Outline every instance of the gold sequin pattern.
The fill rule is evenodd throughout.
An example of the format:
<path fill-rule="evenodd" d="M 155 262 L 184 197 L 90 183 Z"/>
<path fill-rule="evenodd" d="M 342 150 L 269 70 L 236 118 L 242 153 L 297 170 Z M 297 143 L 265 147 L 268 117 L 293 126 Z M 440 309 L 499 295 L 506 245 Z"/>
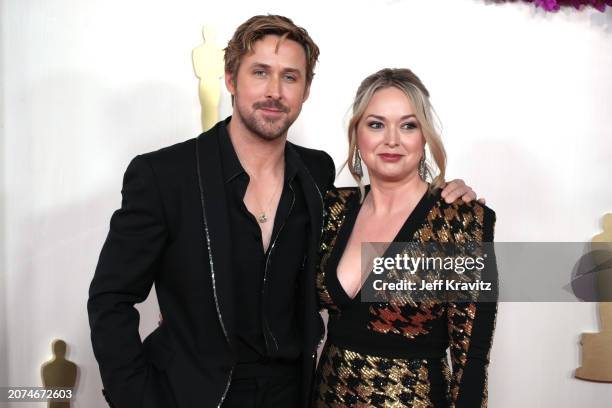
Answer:
<path fill-rule="evenodd" d="M 368 327 L 374 331 L 382 333 L 393 333 L 401 335 L 411 339 L 429 333 L 431 324 L 442 316 L 445 311 L 444 305 L 438 302 L 428 301 L 424 301 L 414 306 L 406 305 L 399 305 L 395 303 L 378 303 L 370 305 L 369 309 L 371 317 Z"/>
<path fill-rule="evenodd" d="M 329 407 L 339 408 L 344 407 L 393 407 L 431 408 L 435 405 L 430 398 L 431 388 L 428 371 L 430 363 L 428 359 L 392 359 L 375 356 L 366 355 L 327 344 L 322 355 L 317 376 L 313 406 L 318 408 Z M 444 394 L 448 400 L 448 387 L 450 371 L 445 359 L 440 359 L 439 363 L 446 384 Z"/>
<path fill-rule="evenodd" d="M 470 345 L 470 337 L 472 333 L 472 324 L 474 320 L 476 311 L 476 306 L 473 302 L 466 304 L 450 304 L 447 311 L 449 335 L 453 340 L 450 345 L 451 350 L 451 359 L 453 367 L 453 379 L 451 393 L 456 400 L 463 373 L 463 369 L 467 361 L 467 355 Z"/>
<path fill-rule="evenodd" d="M 428 214 L 423 224 L 418 228 L 413 237 L 414 242 L 435 242 L 464 244 L 470 241 L 481 242 L 484 217 L 484 211 L 480 205 L 466 204 L 461 199 L 449 205 L 442 200 L 438 200 Z M 368 326 L 372 330 L 382 333 L 395 333 L 411 338 L 429 333 L 430 327 L 445 311 L 445 306 L 434 300 L 436 296 L 432 293 L 432 299 L 415 303 L 410 297 L 411 293 L 407 291 L 399 294 L 393 294 L 393 299 L 388 303 L 373 304 L 370 308 L 371 320 Z M 456 276 L 457 281 L 472 281 L 480 277 L 473 273 Z M 387 273 L 390 281 L 399 281 L 402 274 L 390 269 Z M 421 277 L 429 282 L 433 281 L 438 277 L 428 276 Z M 477 290 L 469 293 L 471 299 L 477 298 Z M 417 276 L 412 279 L 421 284 Z M 471 252 L 474 257 L 479 254 Z M 402 251 L 402 255 L 408 251 Z"/>
<path fill-rule="evenodd" d="M 387 359 L 358 353 L 327 345 L 323 353 L 318 371 L 314 407 L 430 407 L 427 375 L 428 369 L 427 360 L 415 360 Z M 430 335 L 430 328 L 442 319 L 446 319 L 453 374 L 444 364 L 443 375 L 448 378 L 449 387 L 446 391 L 450 406 L 454 406 L 460 392 L 463 373 L 469 357 L 473 327 L 478 309 L 476 303 L 443 303 L 438 300 L 428 300 L 415 302 L 408 298 L 371 304 L 368 308 L 367 329 L 384 334 L 399 334 L 407 339 L 406 347 L 410 347 L 410 340 Z M 477 202 L 465 203 L 460 200 L 450 205 L 438 199 L 414 234 L 413 241 L 424 243 L 453 243 L 466 244 L 483 241 L 485 208 Z M 320 249 L 321 261 L 317 276 L 317 289 L 321 306 L 329 309 L 330 315 L 340 312 L 325 287 L 325 266 L 336 242 L 337 234 L 347 215 L 346 204 L 351 195 L 358 194 L 354 188 L 329 193 L 326 202 L 327 215 Z M 485 370 L 484 380 L 477 406 L 487 407 L 487 379 Z"/>
<path fill-rule="evenodd" d="M 325 197 L 325 208 L 326 214 L 319 253 L 320 259 L 318 269 L 316 273 L 315 283 L 318 294 L 319 304 L 321 309 L 326 308 L 331 313 L 339 313 L 338 307 L 334 304 L 325 284 L 325 269 L 330 255 L 336 243 L 338 232 L 345 221 L 347 210 L 346 206 L 349 199 L 356 192 L 351 189 L 338 189 L 336 190 L 330 190 Z"/>
<path fill-rule="evenodd" d="M 462 243 L 471 240 L 481 242 L 484 217 L 484 208 L 478 203 L 464 203 L 461 199 L 449 204 L 442 200 L 438 200 L 428 214 L 425 221 L 415 234 L 415 241 L 426 242 L 457 242 Z"/>

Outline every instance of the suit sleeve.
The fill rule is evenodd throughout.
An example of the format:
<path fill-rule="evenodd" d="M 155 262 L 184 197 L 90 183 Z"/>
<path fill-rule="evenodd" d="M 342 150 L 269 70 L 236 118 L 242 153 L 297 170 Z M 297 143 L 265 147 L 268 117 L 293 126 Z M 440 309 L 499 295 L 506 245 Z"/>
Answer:
<path fill-rule="evenodd" d="M 473 302 L 449 303 L 447 311 L 447 319 L 450 344 L 450 353 L 452 366 L 451 397 L 451 408 L 486 408 L 488 403 L 488 379 L 487 372 L 497 311 L 496 294 L 494 298 L 488 295 L 486 300 Z M 489 251 L 486 265 L 484 281 L 491 281 L 493 290 L 497 295 L 497 272 L 494 253 Z M 485 207 L 483 231 L 483 241 L 492 243 L 495 218 L 494 212 Z"/>
<path fill-rule="evenodd" d="M 144 301 L 150 292 L 167 237 L 163 208 L 152 168 L 143 157 L 137 156 L 129 165 L 124 175 L 121 207 L 111 217 L 109 232 L 101 252 L 95 274 L 89 289 L 88 311 L 93 349 L 98 362 L 107 400 L 114 408 L 132 408 L 141 406 L 148 369 L 139 333 L 139 314 L 133 305 Z"/>
<path fill-rule="evenodd" d="M 325 188 L 323 192 L 324 193 L 330 190 L 334 187 L 334 183 L 336 174 L 336 169 L 333 160 L 330 155 L 324 152 L 325 158 L 325 169 L 326 167 L 325 176 Z"/>

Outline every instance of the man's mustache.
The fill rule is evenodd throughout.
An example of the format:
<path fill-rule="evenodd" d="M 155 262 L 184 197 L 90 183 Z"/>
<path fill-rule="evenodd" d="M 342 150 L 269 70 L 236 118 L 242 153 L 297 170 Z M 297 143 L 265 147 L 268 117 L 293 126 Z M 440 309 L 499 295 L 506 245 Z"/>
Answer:
<path fill-rule="evenodd" d="M 272 109 L 287 113 L 289 112 L 289 108 L 282 104 L 280 101 L 276 100 L 268 100 L 270 101 L 262 102 L 257 102 L 253 104 L 253 108 L 256 109 Z"/>

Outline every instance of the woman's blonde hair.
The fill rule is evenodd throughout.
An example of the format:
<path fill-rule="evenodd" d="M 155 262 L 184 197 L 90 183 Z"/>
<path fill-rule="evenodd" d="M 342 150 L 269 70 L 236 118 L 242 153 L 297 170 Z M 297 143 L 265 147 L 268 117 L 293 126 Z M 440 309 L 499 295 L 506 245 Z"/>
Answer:
<path fill-rule="evenodd" d="M 426 159 L 424 165 L 425 172 L 422 176 L 425 180 L 430 179 L 430 191 L 443 186 L 446 166 L 446 153 L 437 129 L 437 124 L 435 112 L 429 100 L 429 92 L 418 77 L 409 69 L 401 68 L 397 69 L 385 68 L 369 76 L 363 80 L 358 89 L 352 107 L 352 116 L 349 121 L 348 130 L 349 149 L 347 163 L 350 172 L 359 185 L 362 199 L 364 198 L 364 187 L 361 176 L 355 169 L 354 160 L 357 149 L 357 128 L 370 101 L 376 92 L 385 88 L 394 87 L 404 92 L 411 101 L 415 109 L 415 115 L 422 133 L 435 165 L 435 170 Z"/>

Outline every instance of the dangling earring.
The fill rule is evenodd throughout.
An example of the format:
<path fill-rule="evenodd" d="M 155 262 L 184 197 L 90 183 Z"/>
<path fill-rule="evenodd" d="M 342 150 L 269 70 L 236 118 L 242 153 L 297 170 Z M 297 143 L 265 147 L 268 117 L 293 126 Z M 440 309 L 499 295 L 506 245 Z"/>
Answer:
<path fill-rule="evenodd" d="M 426 155 L 425 150 L 423 150 L 423 154 L 421 160 L 420 158 L 418 169 L 418 173 L 420 177 L 423 181 L 426 181 L 427 173 L 428 172 L 426 164 Z"/>
<path fill-rule="evenodd" d="M 359 178 L 363 178 L 363 171 L 361 162 L 361 158 L 359 152 L 359 150 L 356 146 L 353 158 L 353 171 L 355 175 Z"/>

